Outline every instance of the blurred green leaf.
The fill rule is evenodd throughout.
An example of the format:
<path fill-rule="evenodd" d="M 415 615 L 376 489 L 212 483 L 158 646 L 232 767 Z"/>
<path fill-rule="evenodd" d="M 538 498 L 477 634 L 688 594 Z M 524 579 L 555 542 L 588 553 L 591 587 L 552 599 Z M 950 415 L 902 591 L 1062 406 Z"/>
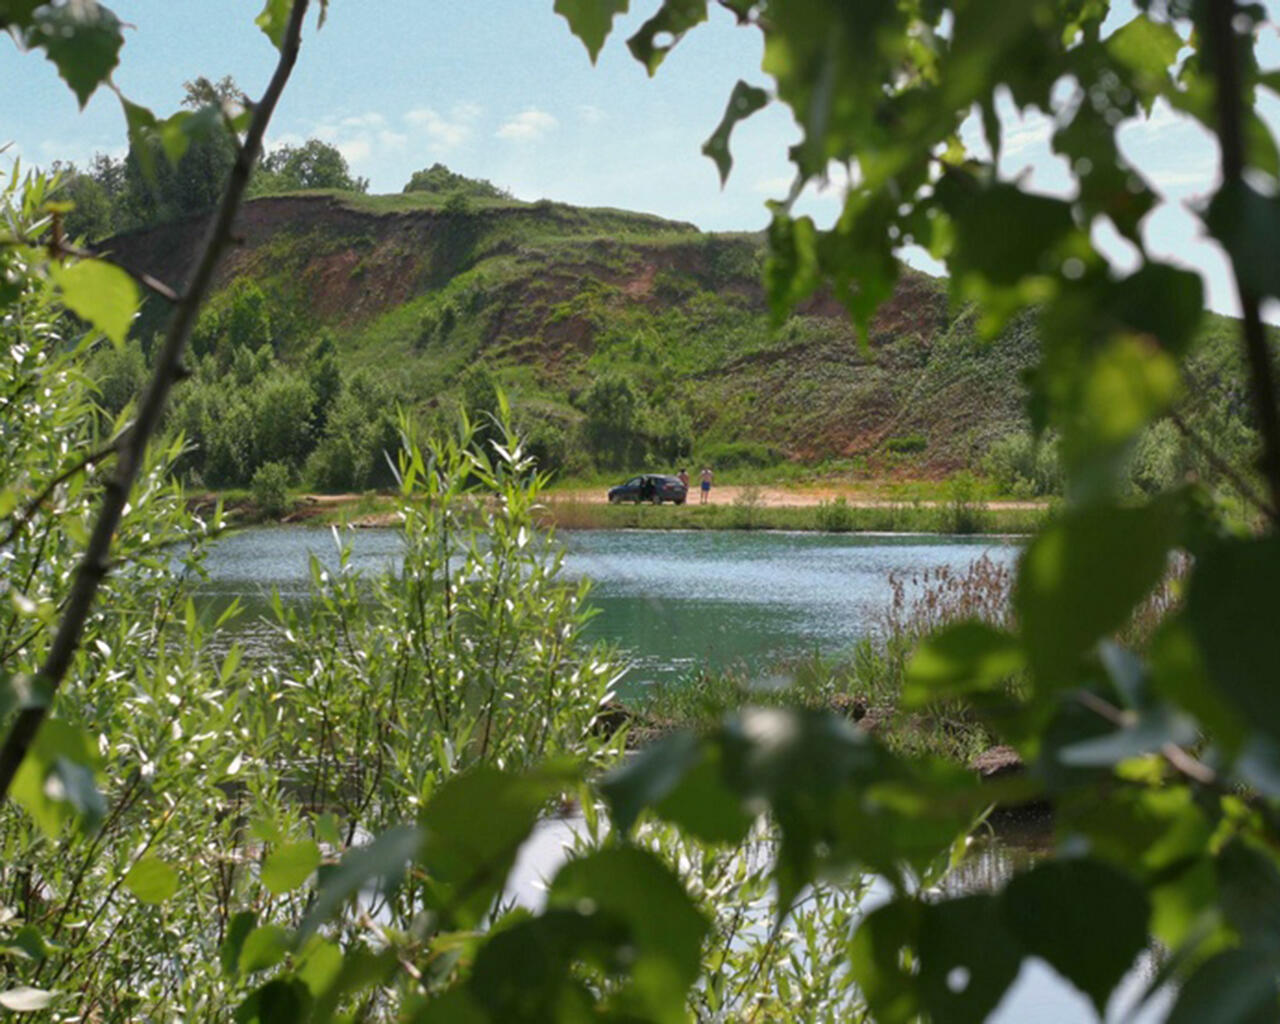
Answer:
<path fill-rule="evenodd" d="M 46 835 L 56 836 L 67 821 L 75 816 L 84 830 L 91 831 L 105 817 L 106 805 L 94 782 L 93 773 L 98 761 L 97 755 L 88 738 L 77 728 L 59 719 L 46 719 L 16 774 L 12 786 L 12 794 L 15 800 L 29 812 Z"/>
<path fill-rule="evenodd" d="M 725 113 L 719 125 L 702 147 L 702 152 L 716 163 L 722 185 L 726 183 L 732 167 L 732 156 L 730 150 L 730 140 L 732 132 L 737 123 L 747 118 L 768 104 L 769 98 L 767 91 L 740 80 L 735 86 L 727 105 Z"/>
<path fill-rule="evenodd" d="M 1214 197 L 1208 209 L 1207 222 L 1214 236 L 1227 250 L 1241 285 L 1247 290 L 1261 297 L 1280 297 L 1280 262 L 1274 258 L 1274 239 L 1280 236 L 1280 198 L 1263 195 L 1246 182 L 1238 181 L 1225 184 Z"/>
<path fill-rule="evenodd" d="M 293 5 L 293 0 L 265 0 L 264 7 L 255 20 L 255 24 L 266 34 L 278 51 L 282 47 Z"/>
<path fill-rule="evenodd" d="M 1188 586 L 1187 619 L 1216 692 L 1236 711 L 1242 721 L 1280 739 L 1280 692 L 1276 674 L 1280 659 L 1280 631 L 1277 627 L 1276 582 L 1280 577 L 1280 538 L 1274 537 L 1226 541 L 1199 554 Z"/>
<path fill-rule="evenodd" d="M 1089 997 L 1101 1015 L 1110 994 L 1147 944 L 1149 905 L 1143 889 L 1129 877 L 1100 862 L 1089 860 L 1061 860 L 1040 865 L 1010 881 L 1001 896 L 1003 918 L 1028 954 L 1040 956 Z"/>
<path fill-rule="evenodd" d="M 246 910 L 236 913 L 228 926 L 227 931 L 219 950 L 219 960 L 224 973 L 233 977 L 238 973 L 241 953 L 246 939 L 256 926 L 257 918 L 255 912 Z"/>
<path fill-rule="evenodd" d="M 61 290 L 64 301 L 69 309 L 99 329 L 118 347 L 123 346 L 139 303 L 139 294 L 137 286 L 129 275 L 118 267 L 101 260 L 80 260 L 69 264 L 50 264 L 50 276 Z"/>
<path fill-rule="evenodd" d="M 987 690 L 998 686 L 1021 669 L 1023 658 L 1015 637 L 977 620 L 948 626 L 923 640 L 908 664 L 902 694 L 903 705 L 909 708 L 922 707 L 933 701 L 948 699 L 978 690 Z"/>
<path fill-rule="evenodd" d="M 304 942 L 323 924 L 332 919 L 346 904 L 366 888 L 385 888 L 398 881 L 408 863 L 417 853 L 422 840 L 422 830 L 411 826 L 399 826 L 380 835 L 367 845 L 350 848 L 337 866 L 323 873 L 315 899 L 298 929 L 297 942 Z"/>
<path fill-rule="evenodd" d="M 582 41 L 588 52 L 592 63 L 596 62 L 598 55 L 611 31 L 614 17 L 627 12 L 630 0 L 555 0 L 554 11 L 566 19 L 572 32 Z"/>
<path fill-rule="evenodd" d="M 686 993 L 701 973 L 701 945 L 708 925 L 677 878 L 668 867 L 647 851 L 627 847 L 603 850 L 569 861 L 556 876 L 548 894 L 548 908 L 574 910 L 588 917 L 599 916 L 618 923 L 625 931 L 626 961 L 631 983 L 618 991 L 615 1002 L 625 1016 L 660 1021 L 684 1021 Z"/>
<path fill-rule="evenodd" d="M 926 905 L 921 912 L 917 945 L 920 966 L 918 983 L 923 1004 L 934 1020 L 957 1024 L 980 1024 L 993 1011 L 1015 979 L 1021 966 L 1022 950 L 1003 922 L 999 897 L 985 894 L 975 894 Z"/>
<path fill-rule="evenodd" d="M 629 832 L 643 810 L 656 804 L 667 797 L 701 758 L 701 743 L 696 735 L 687 731 L 677 731 L 649 746 L 606 775 L 599 786 L 610 807 L 610 814 L 615 827 L 623 834 Z"/>
<path fill-rule="evenodd" d="M 436 791 L 419 819 L 425 834 L 417 858 L 430 877 L 432 905 L 449 927 L 455 920 L 461 928 L 476 927 L 505 883 L 521 844 L 528 838 L 548 801 L 572 781 L 572 773 L 552 768 L 517 775 L 482 766 L 452 778 Z"/>
<path fill-rule="evenodd" d="M 707 19 L 707 0 L 663 0 L 662 6 L 627 42 L 632 55 L 645 66 L 650 75 L 654 74 L 666 56 L 688 30 Z"/>
<path fill-rule="evenodd" d="M 1100 639 L 1121 626 L 1165 571 L 1168 553 L 1176 539 L 1179 520 L 1173 500 L 1164 500 L 1137 508 L 1093 506 L 1073 510 L 1042 531 L 1023 554 L 1013 599 L 1029 661 L 1042 681 L 1062 683 L 1071 681 L 1079 657 Z"/>
<path fill-rule="evenodd" d="M 294 979 L 278 979 L 269 982 L 253 992 L 236 1010 L 234 1020 L 239 1024 L 301 1024 L 306 1020 L 312 1001 L 311 996 L 303 983 Z"/>
<path fill-rule="evenodd" d="M 281 846 L 266 857 L 261 870 L 261 878 L 264 885 L 270 892 L 279 895 L 293 890 L 303 883 L 320 864 L 321 856 L 319 848 L 313 841 L 302 841 Z"/>
<path fill-rule="evenodd" d="M 290 936 L 288 931 L 280 925 L 266 924 L 252 930 L 244 939 L 237 962 L 238 973 L 242 975 L 251 974 L 274 966 L 282 961 L 290 946 Z"/>
<path fill-rule="evenodd" d="M 125 876 L 123 885 L 142 902 L 149 904 L 160 904 L 171 898 L 177 890 L 179 881 L 177 873 L 173 867 L 155 855 L 148 855 L 137 861 Z"/>
<path fill-rule="evenodd" d="M 1246 949 L 1224 951 L 1205 962 L 1179 987 L 1177 998 L 1166 1024 L 1204 1024 L 1208 1022 L 1229 1022 L 1233 1024 L 1272 1024 L 1277 1018 L 1277 1007 L 1280 1002 L 1280 988 L 1277 983 L 1280 962 L 1274 950 Z"/>
<path fill-rule="evenodd" d="M 118 63 L 120 49 L 123 44 L 122 25 L 112 11 L 93 0 L 79 0 L 73 3 L 43 4 L 32 13 L 25 40 L 27 46 L 43 48 L 77 98 L 82 109 L 99 85 L 106 81 Z M 18 3 L 19 15 L 27 4 Z"/>

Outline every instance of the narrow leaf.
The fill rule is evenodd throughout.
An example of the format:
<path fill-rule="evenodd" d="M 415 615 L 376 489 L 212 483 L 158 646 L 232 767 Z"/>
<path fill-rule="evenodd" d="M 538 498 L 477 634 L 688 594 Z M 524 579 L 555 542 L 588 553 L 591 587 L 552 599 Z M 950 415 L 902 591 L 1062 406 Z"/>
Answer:
<path fill-rule="evenodd" d="M 740 80 L 735 86 L 720 124 L 702 147 L 702 152 L 716 163 L 722 186 L 726 183 L 732 167 L 732 157 L 729 144 L 731 135 L 738 122 L 747 118 L 768 104 L 769 98 L 767 91 Z"/>

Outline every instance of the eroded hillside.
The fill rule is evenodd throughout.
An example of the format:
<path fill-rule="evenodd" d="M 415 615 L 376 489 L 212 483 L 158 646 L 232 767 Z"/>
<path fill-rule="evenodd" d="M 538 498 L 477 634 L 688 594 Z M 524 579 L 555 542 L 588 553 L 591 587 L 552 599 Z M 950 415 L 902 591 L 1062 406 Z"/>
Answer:
<path fill-rule="evenodd" d="M 1021 423 L 1019 373 L 1034 356 L 1027 330 L 1013 330 L 993 345 L 976 341 L 968 318 L 952 313 L 941 282 L 906 271 L 894 297 L 879 311 L 864 349 L 839 304 L 819 296 L 776 329 L 769 324 L 760 278 L 765 253 L 759 236 L 706 234 L 691 226 L 641 214 L 499 200 L 448 204 L 412 195 L 377 197 L 309 193 L 247 203 L 236 228 L 239 243 L 223 265 L 212 309 L 248 282 L 260 289 L 270 307 L 272 343 L 282 361 L 301 360 L 318 333 L 330 331 L 345 369 L 370 368 L 384 375 L 395 395 L 417 409 L 449 408 L 467 371 L 484 364 L 505 388 L 525 422 L 544 420 L 570 432 L 584 418 L 583 395 L 602 376 L 631 381 L 651 420 L 686 424 L 694 448 L 749 442 L 806 462 L 848 457 L 935 473 L 957 468 Z M 117 237 L 105 245 L 123 262 L 175 284 L 186 277 L 204 225 L 194 219 Z"/>

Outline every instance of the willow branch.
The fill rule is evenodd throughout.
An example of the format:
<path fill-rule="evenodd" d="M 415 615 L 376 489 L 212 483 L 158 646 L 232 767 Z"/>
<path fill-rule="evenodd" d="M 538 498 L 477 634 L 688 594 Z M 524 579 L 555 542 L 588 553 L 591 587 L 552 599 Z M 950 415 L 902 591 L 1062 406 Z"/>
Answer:
<path fill-rule="evenodd" d="M 1234 0 L 1211 0 L 1207 4 L 1206 42 L 1212 56 L 1219 143 L 1221 151 L 1224 190 L 1244 187 L 1243 176 L 1245 157 L 1242 109 L 1243 92 L 1237 48 L 1240 44 L 1233 22 L 1239 10 Z M 1271 495 L 1269 515 L 1273 523 L 1280 523 L 1280 409 L 1277 405 L 1274 373 L 1260 310 L 1260 297 L 1243 284 L 1237 260 L 1232 256 L 1233 271 L 1242 313 L 1243 339 L 1250 370 L 1250 387 L 1263 445 L 1261 467 Z"/>
<path fill-rule="evenodd" d="M 115 452 L 125 435 L 118 436 L 109 443 L 81 458 L 54 477 L 14 515 L 11 525 L 4 537 L 0 539 L 0 547 L 6 547 L 11 543 L 58 487 L 81 472 L 89 469 Z"/>
<path fill-rule="evenodd" d="M 309 0 L 294 0 L 276 69 L 254 114 L 244 144 L 240 148 L 192 279 L 172 312 L 166 336 L 131 430 L 119 446 L 114 472 L 108 483 L 87 549 L 78 566 L 68 602 L 37 680 L 49 697 L 43 706 L 23 708 L 16 717 L 0 751 L 0 801 L 6 797 L 17 769 L 26 755 L 71 664 L 98 589 L 108 571 L 111 542 L 118 529 L 132 487 L 143 462 L 147 444 L 157 428 L 171 387 L 182 377 L 181 359 L 200 308 L 209 290 L 221 257 L 230 242 L 232 227 L 261 149 L 265 131 L 298 56 L 302 27 Z"/>

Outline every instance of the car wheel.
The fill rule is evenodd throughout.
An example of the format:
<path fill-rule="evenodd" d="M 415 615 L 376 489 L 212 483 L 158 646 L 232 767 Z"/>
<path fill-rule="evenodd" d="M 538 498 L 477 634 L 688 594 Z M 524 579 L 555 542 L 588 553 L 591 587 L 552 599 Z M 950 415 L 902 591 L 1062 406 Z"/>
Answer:
<path fill-rule="evenodd" d="M 684 497 L 675 499 L 675 504 L 680 505 L 684 505 L 686 500 Z"/>

